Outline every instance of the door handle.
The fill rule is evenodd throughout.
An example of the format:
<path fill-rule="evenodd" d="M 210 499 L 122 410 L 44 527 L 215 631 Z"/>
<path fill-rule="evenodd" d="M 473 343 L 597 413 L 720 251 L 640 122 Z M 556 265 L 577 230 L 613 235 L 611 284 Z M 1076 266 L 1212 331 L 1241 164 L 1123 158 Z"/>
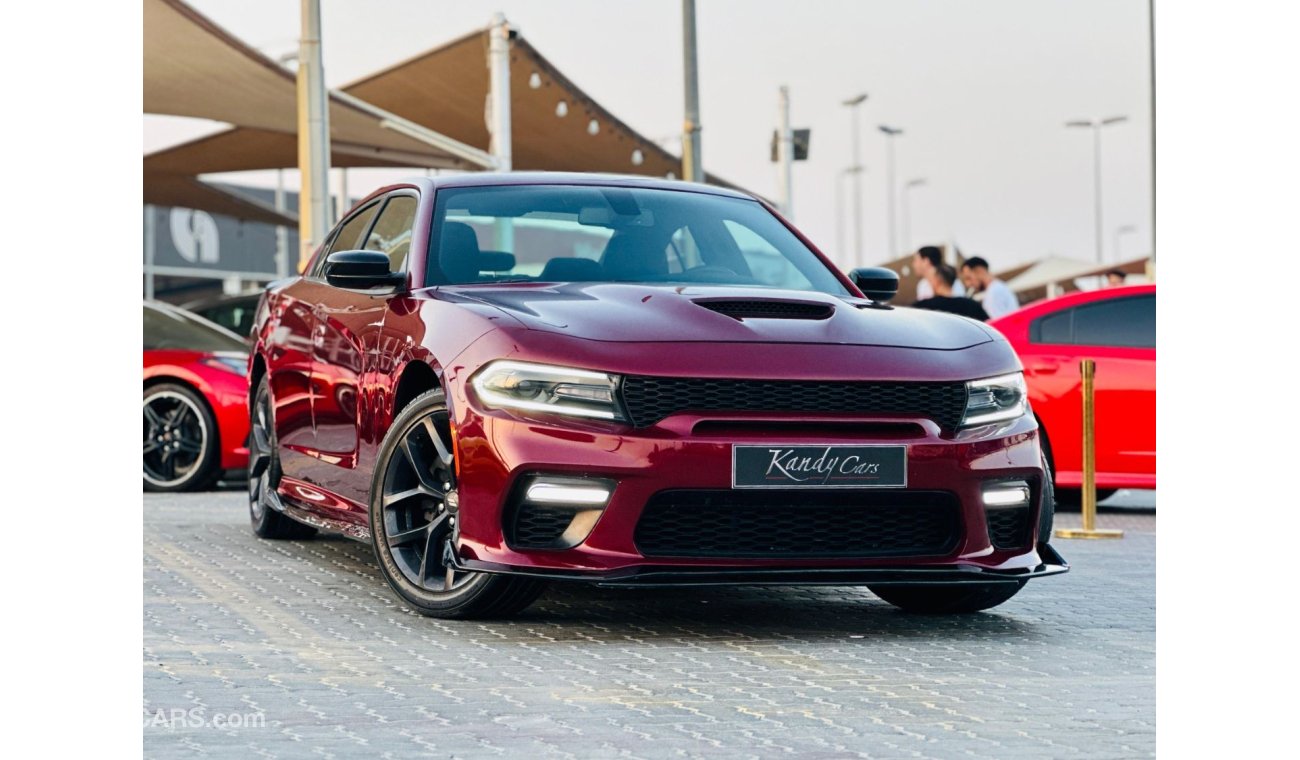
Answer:
<path fill-rule="evenodd" d="M 1031 374 L 1054 374 L 1059 370 L 1060 364 L 1060 360 L 1039 360 L 1029 363 L 1027 368 Z"/>

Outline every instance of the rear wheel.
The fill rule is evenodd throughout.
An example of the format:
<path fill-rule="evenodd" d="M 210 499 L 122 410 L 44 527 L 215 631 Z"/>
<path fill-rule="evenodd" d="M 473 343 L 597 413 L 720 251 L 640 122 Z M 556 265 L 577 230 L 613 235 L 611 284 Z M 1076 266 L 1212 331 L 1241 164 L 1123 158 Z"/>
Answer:
<path fill-rule="evenodd" d="M 542 593 L 545 584 L 531 579 L 458 571 L 451 562 L 459 503 L 454 455 L 449 417 L 443 393 L 435 389 L 413 399 L 396 418 L 381 446 L 371 490 L 370 521 L 373 548 L 381 571 L 391 588 L 405 603 L 420 614 L 442 618 L 475 618 L 508 616 L 523 610 Z"/>
<path fill-rule="evenodd" d="M 173 383 L 162 383 L 145 388 L 143 395 L 143 473 L 144 489 L 149 491 L 172 492 L 201 489 L 215 481 L 220 474 L 217 430 L 215 420 L 201 396 L 190 387 Z"/>
<path fill-rule="evenodd" d="M 925 614 L 964 614 L 977 612 L 994 607 L 1010 599 L 1026 584 L 1025 580 L 1015 582 L 947 584 L 904 586 L 893 585 L 868 587 L 872 592 L 885 601 L 907 612 Z"/>
<path fill-rule="evenodd" d="M 314 528 L 298 522 L 286 516 L 276 509 L 276 489 L 280 481 L 281 473 L 274 427 L 268 380 L 265 374 L 258 385 L 250 411 L 248 490 L 249 498 L 250 520 L 254 533 L 262 538 L 294 540 L 310 538 L 318 531 Z"/>

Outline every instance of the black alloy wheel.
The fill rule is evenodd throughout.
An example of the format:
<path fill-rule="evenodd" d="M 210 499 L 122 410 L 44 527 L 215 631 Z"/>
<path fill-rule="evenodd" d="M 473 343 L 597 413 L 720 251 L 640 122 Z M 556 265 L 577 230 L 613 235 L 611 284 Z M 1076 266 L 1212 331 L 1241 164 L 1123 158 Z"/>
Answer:
<path fill-rule="evenodd" d="M 315 528 L 298 522 L 279 512 L 276 492 L 281 476 L 268 378 L 264 375 L 258 385 L 250 411 L 248 486 L 250 521 L 256 536 L 269 539 L 308 539 L 317 532 Z"/>
<path fill-rule="evenodd" d="M 531 579 L 458 571 L 452 561 L 459 509 L 459 497 L 449 415 L 442 392 L 435 389 L 416 398 L 397 416 L 381 447 L 371 491 L 370 519 L 372 543 L 380 569 L 394 591 L 414 610 L 424 615 L 447 618 L 508 616 L 525 608 L 542 592 L 544 585 Z"/>
<path fill-rule="evenodd" d="M 211 484 L 220 473 L 215 419 L 200 396 L 190 388 L 179 384 L 163 383 L 145 389 L 143 395 L 143 478 L 145 491 L 174 492 L 203 488 Z"/>

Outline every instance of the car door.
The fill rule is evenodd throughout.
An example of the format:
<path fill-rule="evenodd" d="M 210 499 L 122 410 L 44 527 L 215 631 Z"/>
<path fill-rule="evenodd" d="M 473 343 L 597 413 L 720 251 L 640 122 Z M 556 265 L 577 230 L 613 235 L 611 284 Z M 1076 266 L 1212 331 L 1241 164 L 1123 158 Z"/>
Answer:
<path fill-rule="evenodd" d="M 1073 319 L 1073 342 L 1096 361 L 1095 393 L 1096 465 L 1098 473 L 1108 473 L 1113 482 L 1142 486 L 1140 479 L 1154 476 L 1156 451 L 1155 428 L 1155 296 L 1151 294 L 1107 299 L 1076 307 Z"/>
<path fill-rule="evenodd" d="M 329 294 L 323 278 L 324 259 L 333 251 L 355 248 L 363 239 L 378 209 L 378 204 L 371 204 L 344 219 L 328 237 L 321 255 L 314 260 L 310 269 L 280 292 L 278 304 L 279 316 L 276 330 L 269 336 L 268 345 L 270 382 L 275 409 L 275 422 L 282 472 L 291 479 L 310 482 L 320 461 L 315 422 L 316 410 L 321 392 L 315 369 L 316 344 L 319 340 L 318 303 Z"/>
<path fill-rule="evenodd" d="M 374 426 L 364 424 L 372 415 L 367 407 L 372 396 L 364 390 L 376 386 L 376 364 L 390 293 L 351 290 L 327 285 L 315 305 L 316 337 L 313 346 L 313 375 L 316 387 L 315 426 L 319 462 L 309 481 L 350 502 L 359 517 L 363 517 L 370 485 L 370 475 L 378 443 Z M 387 253 L 392 271 L 405 271 L 418 202 L 414 191 L 398 191 L 383 198 L 373 224 L 355 247 Z"/>
<path fill-rule="evenodd" d="M 1094 384 L 1095 412 L 1095 449 L 1098 480 L 1112 487 L 1131 485 L 1145 488 L 1154 484 L 1155 462 L 1155 295 L 1143 294 L 1088 302 L 1038 318 L 1030 326 L 1029 344 L 1020 356 L 1032 388 L 1034 408 L 1046 426 L 1060 483 L 1075 484 L 1081 482 L 1082 396 L 1079 362 L 1089 357 L 1097 363 Z"/>

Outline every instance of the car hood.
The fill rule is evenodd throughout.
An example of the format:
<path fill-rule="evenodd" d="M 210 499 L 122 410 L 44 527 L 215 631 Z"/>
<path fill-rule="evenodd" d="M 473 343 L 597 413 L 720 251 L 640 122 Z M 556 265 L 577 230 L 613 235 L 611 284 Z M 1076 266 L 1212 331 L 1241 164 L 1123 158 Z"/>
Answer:
<path fill-rule="evenodd" d="M 517 319 L 527 328 L 590 340 L 618 342 L 682 342 L 779 343 L 893 346 L 937 350 L 957 350 L 993 340 L 991 334 L 977 322 L 941 313 L 905 308 L 860 308 L 868 302 L 857 299 L 847 300 L 821 293 L 760 288 L 593 283 L 539 284 L 534 283 L 440 287 L 444 296 L 487 304 Z M 766 316 L 774 313 L 783 314 L 783 319 Z"/>

